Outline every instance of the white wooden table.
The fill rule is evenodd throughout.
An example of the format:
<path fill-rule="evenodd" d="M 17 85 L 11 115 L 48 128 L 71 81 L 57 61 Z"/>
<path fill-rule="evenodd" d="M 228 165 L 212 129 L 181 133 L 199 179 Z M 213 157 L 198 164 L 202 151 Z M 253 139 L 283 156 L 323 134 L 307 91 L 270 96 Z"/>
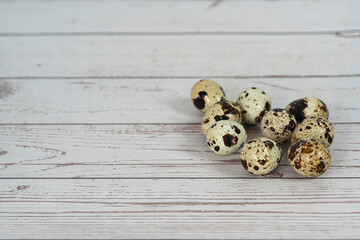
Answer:
<path fill-rule="evenodd" d="M 279 239 L 360 239 L 360 233 L 360 0 L 253 1 L 159 0 L 155 1 L 135 0 L 9 1 L 1 0 L 0 8 L 0 239 L 72 239 L 76 238 L 123 239 Z M 315 179 L 305 179 L 296 174 L 288 164 L 285 155 L 276 171 L 264 177 L 256 177 L 246 172 L 240 164 L 238 154 L 226 157 L 216 156 L 208 149 L 200 129 L 201 114 L 192 106 L 189 96 L 192 85 L 201 78 L 211 78 L 221 83 L 229 99 L 234 99 L 239 92 L 248 87 L 255 86 L 262 88 L 270 95 L 274 107 L 285 107 L 291 100 L 306 96 L 319 97 L 327 103 L 335 130 L 335 141 L 331 147 L 332 165 L 324 175 Z M 258 127 L 248 128 L 249 138 L 261 135 Z"/>

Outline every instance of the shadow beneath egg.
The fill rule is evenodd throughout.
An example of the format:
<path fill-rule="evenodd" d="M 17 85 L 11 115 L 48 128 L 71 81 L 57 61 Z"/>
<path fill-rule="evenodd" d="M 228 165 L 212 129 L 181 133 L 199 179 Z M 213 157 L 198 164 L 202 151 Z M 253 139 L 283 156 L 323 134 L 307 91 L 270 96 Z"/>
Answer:
<path fill-rule="evenodd" d="M 166 99 L 161 103 L 164 107 L 165 111 L 167 111 L 171 113 L 174 113 L 174 108 L 176 111 L 175 113 L 178 113 L 177 117 L 178 117 L 176 122 L 181 123 L 201 123 L 204 113 L 203 113 L 194 107 L 191 101 L 191 99 L 175 95 L 170 98 Z"/>

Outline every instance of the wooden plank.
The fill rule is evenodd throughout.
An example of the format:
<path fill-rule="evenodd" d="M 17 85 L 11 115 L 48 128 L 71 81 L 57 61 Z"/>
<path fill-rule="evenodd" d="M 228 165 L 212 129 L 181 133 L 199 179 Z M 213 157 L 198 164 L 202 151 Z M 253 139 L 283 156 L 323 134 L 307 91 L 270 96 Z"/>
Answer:
<path fill-rule="evenodd" d="M 309 32 L 318 31 L 333 31 L 359 29 L 360 24 L 359 13 L 360 2 L 355 0 L 339 1 L 335 0 L 315 1 L 222 1 L 217 4 L 213 1 L 119 1 L 113 0 L 109 1 L 49 1 L 45 3 L 41 1 L 0 1 L 0 33 L 54 33 L 111 32 L 197 32 Z"/>
<path fill-rule="evenodd" d="M 45 79 L 30 80 L 0 80 L 0 123 L 200 123 L 203 115 L 192 104 L 190 97 L 191 88 L 198 78 L 185 79 L 181 78 L 177 79 L 165 78 L 161 79 L 117 79 L 95 80 L 90 79 L 52 80 Z M 279 107 L 283 108 L 290 102 L 298 98 L 307 96 L 321 98 L 328 106 L 330 113 L 330 119 L 333 123 L 344 122 L 360 122 L 359 107 L 356 101 L 360 88 L 360 82 L 358 77 L 352 78 L 299 78 L 291 79 L 287 78 L 229 79 L 215 78 L 223 87 L 229 100 L 235 100 L 238 93 L 246 88 L 256 86 L 265 90 L 271 98 L 273 108 Z"/>
<path fill-rule="evenodd" d="M 287 75 L 295 76 L 322 75 L 359 75 L 360 56 L 359 54 L 360 42 L 357 37 L 347 37 L 331 35 L 301 36 L 233 36 L 225 35 L 203 36 L 133 36 L 91 36 L 61 37 L 57 36 L 49 37 L 10 37 L 0 38 L 0 77 L 57 77 L 61 76 L 70 77 L 82 77 L 86 76 L 97 77 L 130 76 L 134 77 L 149 76 L 250 76 Z"/>
<path fill-rule="evenodd" d="M 0 126 L 1 137 L 0 142 L 0 178 L 256 178 L 244 170 L 240 163 L 238 153 L 228 156 L 218 156 L 211 152 L 205 142 L 205 137 L 201 132 L 200 127 L 197 123 L 196 125 L 96 125 L 30 126 L 17 125 L 13 126 Z M 360 177 L 359 171 L 360 165 L 359 157 L 360 145 L 358 137 L 360 133 L 359 124 L 334 124 L 335 132 L 335 140 L 331 147 L 332 161 L 331 167 L 322 177 L 329 178 Z M 265 177 L 274 178 L 298 178 L 302 177 L 292 170 L 287 161 L 286 156 L 288 145 L 284 145 L 283 150 L 283 158 L 281 164 L 275 172 Z M 258 128 L 248 128 L 249 139 L 261 135 Z"/>
<path fill-rule="evenodd" d="M 1 192 L 0 231 L 1 236 L 7 238 L 54 238 L 58 239 L 73 238 L 100 238 L 104 239 L 115 238 L 128 239 L 137 238 L 157 239 L 164 238 L 202 238 L 215 239 L 234 238 L 238 239 L 259 238 L 276 239 L 280 238 L 343 239 L 356 239 L 360 233 L 360 179 L 265 179 L 244 180 L 240 179 L 172 180 L 166 179 L 158 180 L 40 180 L 22 180 L 0 181 Z"/>

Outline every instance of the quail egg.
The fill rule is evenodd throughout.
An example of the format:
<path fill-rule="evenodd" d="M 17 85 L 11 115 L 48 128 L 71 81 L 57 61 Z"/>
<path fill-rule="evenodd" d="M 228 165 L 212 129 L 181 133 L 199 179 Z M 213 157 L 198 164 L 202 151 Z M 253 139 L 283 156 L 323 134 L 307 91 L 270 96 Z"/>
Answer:
<path fill-rule="evenodd" d="M 229 155 L 235 152 L 243 145 L 247 138 L 247 134 L 244 128 L 241 124 L 232 121 L 226 120 L 222 120 L 215 123 L 208 129 L 206 139 L 208 145 L 211 150 L 215 153 L 219 155 Z"/>
<path fill-rule="evenodd" d="M 314 139 L 308 139 L 306 140 L 300 140 L 295 143 L 289 148 L 288 153 L 288 159 L 292 168 L 298 173 L 304 176 L 309 177 L 314 177 L 318 176 L 322 174 L 329 168 L 331 161 L 331 155 L 329 150 L 321 141 Z"/>
<path fill-rule="evenodd" d="M 246 143 L 240 152 L 240 160 L 243 166 L 247 171 L 256 175 L 264 175 L 269 173 L 275 169 L 278 165 L 281 159 L 282 155 L 282 151 L 280 146 L 274 141 L 268 138 L 264 137 L 260 137 L 258 138 L 252 139 L 246 142 Z"/>
<path fill-rule="evenodd" d="M 191 98 L 193 103 L 196 108 L 203 112 L 206 112 L 211 106 L 220 101 L 226 99 L 226 97 L 225 93 L 220 85 L 216 82 L 212 80 L 208 79 L 205 79 L 198 81 L 193 87 L 191 91 Z"/>
<path fill-rule="evenodd" d="M 270 111 L 266 113 L 261 122 L 261 130 L 264 136 L 270 138 L 278 143 L 282 143 L 290 139 L 293 132 L 296 126 L 296 121 L 295 117 L 286 110 L 277 108 Z"/>
<path fill-rule="evenodd" d="M 322 117 L 328 119 L 329 114 L 328 109 L 325 103 L 319 99 L 317 98 L 306 97 L 294 101 L 287 105 L 285 109 L 291 113 L 294 114 L 297 121 L 299 123 L 306 118 L 311 117 Z"/>
<path fill-rule="evenodd" d="M 261 121 L 262 117 L 271 109 L 271 103 L 270 99 L 263 90 L 260 89 L 255 87 L 253 87 L 245 90 L 239 94 L 236 101 L 242 110 L 242 114 L 243 120 L 245 123 L 254 125 Z"/>
<path fill-rule="evenodd" d="M 291 137 L 291 142 L 292 144 L 296 142 L 301 139 L 316 139 L 322 141 L 328 148 L 332 144 L 334 137 L 334 130 L 332 125 L 327 119 L 319 117 L 310 117 L 312 118 L 307 118 L 302 121 L 295 129 Z"/>
<path fill-rule="evenodd" d="M 227 100 L 224 100 L 214 104 L 205 114 L 202 121 L 201 125 L 203 134 L 204 133 L 205 135 L 207 131 L 215 122 L 222 120 L 228 120 L 236 122 L 241 123 L 241 110 L 239 106 L 237 104 Z"/>

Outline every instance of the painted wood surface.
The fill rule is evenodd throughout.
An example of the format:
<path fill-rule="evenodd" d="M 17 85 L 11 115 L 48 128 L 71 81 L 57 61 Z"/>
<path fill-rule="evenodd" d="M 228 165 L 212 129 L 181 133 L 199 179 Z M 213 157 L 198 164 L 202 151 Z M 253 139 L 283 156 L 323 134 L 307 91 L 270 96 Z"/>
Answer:
<path fill-rule="evenodd" d="M 26 232 L 26 238 L 53 238 L 57 239 L 70 238 L 126 238 L 146 239 L 150 237 L 159 239 L 178 238 L 192 239 L 199 236 L 209 239 L 222 239 L 226 238 L 243 239 L 253 238 L 258 239 L 290 238 L 347 239 L 355 239 L 359 236 L 360 200 L 359 179 L 319 179 L 309 180 L 289 179 L 285 181 L 281 179 L 198 179 L 117 180 L 113 179 L 96 180 L 72 179 L 46 180 L 33 179 L 23 180 L 0 181 L 1 225 L 0 232 L 1 236 L 10 236 L 14 238 L 24 238 Z"/>
<path fill-rule="evenodd" d="M 202 33 L 207 32 L 265 32 L 269 33 L 280 32 L 334 32 L 346 30 L 360 30 L 359 9 L 359 2 L 355 0 L 340 1 L 336 0 L 316 1 L 309 0 L 303 1 L 299 0 L 283 1 L 252 0 L 240 1 L 210 1 L 194 0 L 178 1 L 174 0 L 168 1 L 159 0 L 155 1 L 137 0 L 120 1 L 116 0 L 98 1 L 47 1 L 45 5 L 43 1 L 34 0 L 30 1 L 0 1 L 0 14 L 2 18 L 0 25 L 0 34 L 9 33 L 34 34 L 38 33 L 47 35 L 52 34 L 92 34 L 143 33 L 162 33 L 166 34 L 184 32 Z"/>
<path fill-rule="evenodd" d="M 202 133 L 199 124 L 185 125 L 155 125 L 62 125 L 0 126 L 0 143 L 1 149 L 0 178 L 256 178 L 244 170 L 239 159 L 239 153 L 228 156 L 217 156 L 210 151 L 206 144 L 205 137 Z M 320 177 L 329 178 L 360 178 L 360 160 L 359 156 L 360 146 L 359 137 L 360 133 L 359 124 L 334 124 L 335 132 L 335 140 L 331 147 L 332 161 L 330 169 Z M 286 157 L 289 144 L 283 146 L 283 158 L 279 167 L 265 178 L 300 178 L 289 165 Z M 262 135 L 259 128 L 248 128 L 249 139 Z"/>
<path fill-rule="evenodd" d="M 217 1 L 197 0 L 160 0 L 152 1 L 136 0 L 6 1 L 0 2 L 0 239 L 293 239 L 358 239 L 360 235 L 360 139 L 359 135 L 360 51 L 360 1 L 354 0 L 275 0 Z M 327 103 L 335 132 L 335 140 L 331 147 L 332 165 L 325 174 L 315 179 L 304 179 L 290 168 L 285 157 L 287 145 L 283 147 L 284 154 L 280 165 L 273 173 L 263 177 L 256 177 L 245 172 L 239 162 L 238 153 L 227 157 L 218 156 L 209 151 L 199 125 L 203 115 L 192 106 L 189 98 L 191 86 L 197 81 L 209 77 L 221 83 L 230 100 L 234 100 L 239 92 L 248 87 L 256 86 L 264 89 L 270 96 L 274 107 L 284 107 L 292 100 L 306 96 L 319 97 Z M 261 135 L 258 127 L 248 128 L 249 138 Z"/>
<path fill-rule="evenodd" d="M 360 42 L 358 37 L 351 37 L 332 35 L 294 36 L 290 35 L 280 36 L 231 36 L 227 35 L 199 36 L 165 36 L 161 35 L 147 36 L 130 36 L 60 36 L 38 37 L 0 37 L 0 71 L 3 77 L 88 77 L 100 77 L 129 76 L 133 77 L 152 76 L 267 76 L 281 75 L 300 76 L 318 75 L 323 76 L 332 75 L 336 76 L 341 75 L 359 76 L 360 54 L 359 56 Z"/>
<path fill-rule="evenodd" d="M 52 79 L 16 80 L 0 80 L 0 124 L 17 123 L 132 123 L 200 123 L 203 116 L 192 104 L 190 97 L 190 91 L 193 85 L 200 78 L 166 78 L 120 79 Z M 333 123 L 350 122 L 360 122 L 359 105 L 357 100 L 360 90 L 360 84 L 359 77 L 315 78 L 278 78 L 237 79 L 215 78 L 223 87 L 229 100 L 235 101 L 238 94 L 246 88 L 256 86 L 265 90 L 271 98 L 273 108 L 284 108 L 287 104 L 296 99 L 308 96 L 321 98 L 328 106 L 330 113 L 330 119 Z"/>

